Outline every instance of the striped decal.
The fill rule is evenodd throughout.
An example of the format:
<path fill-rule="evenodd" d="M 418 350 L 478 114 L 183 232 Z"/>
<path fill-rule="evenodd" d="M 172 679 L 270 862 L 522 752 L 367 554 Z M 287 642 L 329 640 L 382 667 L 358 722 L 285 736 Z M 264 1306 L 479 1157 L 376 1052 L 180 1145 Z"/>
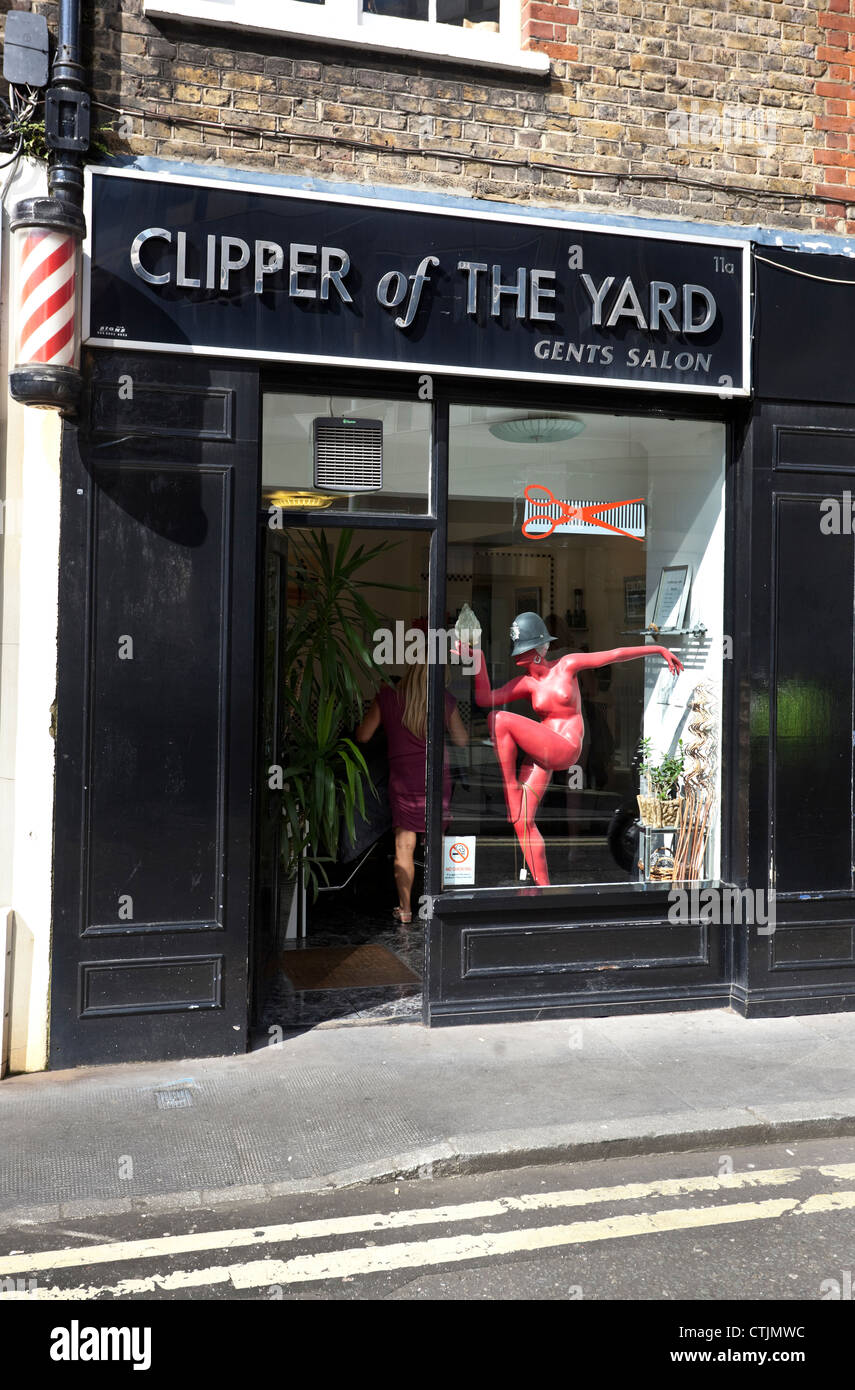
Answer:
<path fill-rule="evenodd" d="M 43 364 L 70 366 L 76 365 L 77 348 L 76 317 L 77 263 L 75 238 L 68 233 L 35 228 L 21 238 L 18 269 L 19 307 L 16 365 Z"/>
<path fill-rule="evenodd" d="M 601 538 L 609 533 L 595 523 L 572 517 L 566 520 L 568 513 L 586 506 L 599 506 L 601 519 L 641 540 L 645 535 L 645 511 L 643 502 L 615 503 L 611 508 L 605 503 L 575 499 L 556 499 L 552 504 L 547 501 L 534 503 L 527 497 L 524 502 L 526 534 L 530 536 L 542 532 L 598 534 Z"/>

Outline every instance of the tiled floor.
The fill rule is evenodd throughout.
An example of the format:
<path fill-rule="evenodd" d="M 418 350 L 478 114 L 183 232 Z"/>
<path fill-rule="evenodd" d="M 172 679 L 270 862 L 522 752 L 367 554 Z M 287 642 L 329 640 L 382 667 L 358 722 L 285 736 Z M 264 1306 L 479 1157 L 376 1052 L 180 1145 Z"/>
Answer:
<path fill-rule="evenodd" d="M 260 1021 L 262 1031 L 277 1025 L 285 1029 L 311 1027 L 322 1023 L 371 1022 L 410 1020 L 421 1016 L 422 992 L 419 984 L 303 991 L 295 989 L 284 972 L 280 971 L 272 979 Z M 379 919 L 356 911 L 352 902 L 346 904 L 323 905 L 312 913 L 305 943 L 295 944 L 294 951 L 315 947 L 372 944 L 388 948 L 421 979 L 423 970 L 424 926 L 416 919 L 410 928 L 390 923 L 391 909 Z"/>
<path fill-rule="evenodd" d="M 393 896 L 391 865 L 376 868 L 385 875 L 381 891 L 377 879 L 361 882 L 356 891 L 322 895 L 314 906 L 310 906 L 307 938 L 288 949 L 301 950 L 325 946 L 344 946 L 368 943 L 385 946 L 422 978 L 424 949 L 424 924 L 415 916 L 411 927 L 396 926 L 391 919 Z M 287 1030 L 337 1024 L 411 1020 L 421 1016 L 422 992 L 418 984 L 323 990 L 297 990 L 281 969 L 272 977 L 258 1025 L 260 1039 L 274 1026 Z M 554 840 L 548 847 L 553 882 L 620 882 L 630 878 L 616 866 L 604 842 L 595 840 L 571 845 Z M 479 886 L 517 886 L 521 856 L 512 839 L 486 841 L 479 849 Z M 420 889 L 417 885 L 413 901 L 415 910 Z"/>

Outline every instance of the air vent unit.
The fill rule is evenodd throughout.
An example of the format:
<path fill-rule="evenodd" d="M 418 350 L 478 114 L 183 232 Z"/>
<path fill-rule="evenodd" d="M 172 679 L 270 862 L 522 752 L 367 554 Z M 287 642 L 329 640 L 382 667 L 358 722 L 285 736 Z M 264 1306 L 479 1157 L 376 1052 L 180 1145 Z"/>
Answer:
<path fill-rule="evenodd" d="M 382 420 L 339 417 L 313 419 L 314 487 L 325 492 L 360 493 L 381 490 L 383 485 L 382 466 L 383 440 Z"/>

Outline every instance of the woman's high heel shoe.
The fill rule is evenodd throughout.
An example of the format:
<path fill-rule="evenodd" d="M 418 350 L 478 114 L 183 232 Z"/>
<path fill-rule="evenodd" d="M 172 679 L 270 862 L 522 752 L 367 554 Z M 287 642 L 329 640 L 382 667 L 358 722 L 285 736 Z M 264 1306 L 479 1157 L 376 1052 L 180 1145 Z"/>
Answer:
<path fill-rule="evenodd" d="M 395 907 L 392 912 L 393 920 L 396 924 L 403 925 L 410 925 L 412 922 L 412 911 L 405 911 L 399 907 Z"/>

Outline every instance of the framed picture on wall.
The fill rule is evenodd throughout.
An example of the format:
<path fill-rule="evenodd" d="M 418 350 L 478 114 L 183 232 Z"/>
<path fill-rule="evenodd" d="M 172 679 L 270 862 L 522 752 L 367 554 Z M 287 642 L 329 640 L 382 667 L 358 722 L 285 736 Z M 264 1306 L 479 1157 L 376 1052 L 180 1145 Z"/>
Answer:
<path fill-rule="evenodd" d="M 625 576 L 624 581 L 625 605 L 625 613 L 624 617 L 625 627 L 631 630 L 644 628 L 646 620 L 646 579 L 644 575 Z"/>
<path fill-rule="evenodd" d="M 687 564 L 662 567 L 654 610 L 653 622 L 660 631 L 672 631 L 682 628 L 685 620 L 691 576 L 691 567 Z"/>
<path fill-rule="evenodd" d="M 514 594 L 516 613 L 533 612 L 542 616 L 541 604 L 542 600 L 542 591 L 540 586 L 530 586 L 516 589 Z"/>

